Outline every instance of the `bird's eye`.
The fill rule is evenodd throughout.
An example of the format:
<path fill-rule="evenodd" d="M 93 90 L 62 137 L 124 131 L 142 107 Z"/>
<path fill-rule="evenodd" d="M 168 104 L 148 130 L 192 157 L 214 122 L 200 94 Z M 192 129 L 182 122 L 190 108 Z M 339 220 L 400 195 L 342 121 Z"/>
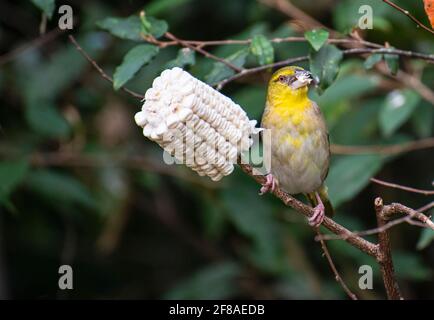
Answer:
<path fill-rule="evenodd" d="M 281 76 L 280 75 L 278 79 L 280 82 L 284 82 L 286 79 L 286 77 L 282 75 Z"/>

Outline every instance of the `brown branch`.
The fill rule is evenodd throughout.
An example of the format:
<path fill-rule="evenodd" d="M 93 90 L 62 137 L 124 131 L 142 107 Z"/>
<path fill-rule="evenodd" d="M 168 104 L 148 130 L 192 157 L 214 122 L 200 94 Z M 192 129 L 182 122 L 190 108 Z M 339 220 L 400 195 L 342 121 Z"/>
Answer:
<path fill-rule="evenodd" d="M 416 18 L 407 10 L 404 9 L 392 2 L 388 0 L 382 0 L 382 1 L 390 6 L 406 15 L 409 18 L 418 25 L 418 26 L 431 33 L 434 34 L 434 30 L 433 30 L 426 26 Z"/>
<path fill-rule="evenodd" d="M 421 222 L 423 227 L 427 227 L 433 230 L 434 230 L 434 222 L 430 220 L 430 218 L 425 215 L 424 214 L 413 209 L 405 206 L 399 203 L 392 203 L 383 207 L 383 215 L 385 220 L 389 219 L 393 216 L 397 214 L 405 214 Z"/>
<path fill-rule="evenodd" d="M 291 58 L 270 64 L 265 65 L 253 68 L 243 70 L 243 71 L 225 79 L 219 82 L 214 85 L 215 86 L 217 90 L 221 90 L 225 85 L 233 81 L 243 77 L 247 75 L 249 75 L 273 68 L 281 67 L 295 63 L 305 61 L 309 59 L 309 56 L 300 56 L 302 57 Z"/>
<path fill-rule="evenodd" d="M 338 271 L 334 263 L 326 245 L 324 241 L 323 240 L 319 240 L 323 251 L 326 258 L 333 273 L 335 277 L 335 279 L 341 286 L 348 296 L 353 300 L 358 300 L 357 296 L 351 291 L 343 280 Z M 318 237 L 322 236 L 318 228 L 316 228 L 316 232 Z"/>
<path fill-rule="evenodd" d="M 434 106 L 434 92 L 417 77 L 413 75 L 400 70 L 399 70 L 397 74 L 394 78 L 406 86 L 413 89 L 419 93 L 425 100 L 429 102 Z"/>
<path fill-rule="evenodd" d="M 344 55 L 373 54 L 395 54 L 401 56 L 416 58 L 424 60 L 430 63 L 434 64 L 434 55 L 430 55 L 397 49 L 389 48 L 353 48 L 351 49 L 341 50 Z M 245 69 L 241 72 L 234 75 L 219 82 L 214 85 L 218 90 L 220 90 L 228 83 L 243 77 L 249 75 L 263 71 L 292 64 L 293 63 L 301 62 L 309 60 L 309 56 L 301 56 L 299 57 L 291 58 L 277 62 L 249 69 Z"/>
<path fill-rule="evenodd" d="M 367 236 L 377 234 L 385 231 L 399 224 L 406 223 L 420 227 L 425 228 L 427 227 L 427 225 L 417 221 L 412 220 L 412 216 L 406 216 L 393 220 L 380 227 L 370 229 L 361 231 L 351 231 L 355 234 L 359 236 Z M 320 235 L 315 238 L 316 241 L 327 240 L 342 240 L 346 239 L 340 236 L 332 234 L 328 234 L 326 235 Z"/>
<path fill-rule="evenodd" d="M 327 217 L 326 216 L 322 224 L 322 225 L 333 233 L 342 236 L 345 240 L 347 242 L 369 255 L 375 258 L 377 257 L 378 248 L 377 245 L 370 242 L 354 234 L 344 227 Z M 277 187 L 272 193 L 286 205 L 291 207 L 308 218 L 313 214 L 313 209 L 300 201 L 299 201 L 284 191 Z M 240 163 L 239 165 L 242 170 L 260 184 L 265 184 L 265 177 L 253 174 L 253 168 L 249 165 Z"/>
<path fill-rule="evenodd" d="M 335 154 L 342 154 L 346 155 L 357 154 L 368 154 L 372 153 L 388 155 L 400 154 L 423 149 L 434 148 L 434 138 L 427 138 L 406 143 L 391 145 L 381 145 L 359 146 L 345 145 L 331 144 L 331 152 Z"/>
<path fill-rule="evenodd" d="M 111 83 L 113 83 L 113 81 L 112 77 L 111 77 L 105 73 L 103 69 L 96 63 L 96 61 L 91 58 L 87 53 L 78 43 L 75 38 L 71 35 L 68 36 L 70 41 L 76 48 L 92 65 L 100 74 L 103 78 Z M 143 99 L 144 97 L 145 96 L 135 92 L 124 87 L 120 88 L 125 92 L 132 96 L 136 98 Z"/>
<path fill-rule="evenodd" d="M 410 192 L 417 193 L 425 195 L 434 195 L 434 190 L 426 190 L 409 187 L 397 184 L 384 181 L 379 179 L 373 178 L 371 178 L 371 181 L 380 185 L 402 190 Z"/>
<path fill-rule="evenodd" d="M 276 9 L 291 18 L 298 21 L 304 28 L 305 30 L 317 27 L 326 28 L 324 25 L 292 4 L 289 0 L 259 0 L 259 2 L 263 4 Z"/>
<path fill-rule="evenodd" d="M 417 212 L 421 212 L 422 213 L 427 211 L 434 207 L 434 201 L 431 202 L 425 205 L 420 208 L 416 209 Z"/>
<path fill-rule="evenodd" d="M 0 66 L 14 59 L 21 54 L 31 49 L 33 49 L 43 45 L 53 40 L 63 33 L 65 31 L 63 31 L 59 29 L 54 29 L 25 44 L 4 54 L 4 55 L 0 56 Z"/>
<path fill-rule="evenodd" d="M 199 45 L 197 46 L 192 45 L 187 42 L 176 37 L 172 34 L 170 32 L 166 32 L 165 35 L 168 38 L 178 43 L 183 46 L 191 49 L 200 53 L 206 57 L 224 64 L 236 72 L 242 72 L 244 69 L 236 66 L 225 59 L 218 57 L 201 48 Z"/>
<path fill-rule="evenodd" d="M 396 280 L 392 258 L 390 240 L 389 235 L 387 230 L 384 230 L 378 233 L 379 245 L 379 249 L 377 257 L 377 260 L 380 266 L 387 295 L 388 299 L 394 300 L 398 300 L 403 299 L 400 292 L 398 284 Z M 383 202 L 381 198 L 375 198 L 375 210 L 377 217 L 377 221 L 379 228 L 383 227 L 386 223 L 387 219 L 385 217 Z"/>
<path fill-rule="evenodd" d="M 215 40 L 206 41 L 198 40 L 181 40 L 186 44 L 197 46 L 199 46 L 202 48 L 209 46 L 230 45 L 250 45 L 252 41 L 251 37 L 248 39 L 237 39 Z M 346 38 L 329 38 L 327 41 L 328 44 L 345 44 L 358 46 L 363 45 L 367 47 L 378 48 L 384 48 L 384 46 L 379 44 L 363 40 Z M 306 37 L 301 37 L 292 36 L 288 37 L 279 37 L 268 39 L 271 43 L 290 43 L 307 42 Z M 144 39 L 160 47 L 164 48 L 168 46 L 172 46 L 179 45 L 179 42 L 173 41 L 163 41 L 155 39 L 149 38 Z"/>

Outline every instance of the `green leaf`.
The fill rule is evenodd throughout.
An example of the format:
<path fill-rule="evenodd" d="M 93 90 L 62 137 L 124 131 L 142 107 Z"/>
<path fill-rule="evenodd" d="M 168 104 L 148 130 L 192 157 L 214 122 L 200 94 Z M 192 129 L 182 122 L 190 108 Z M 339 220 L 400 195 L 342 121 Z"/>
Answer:
<path fill-rule="evenodd" d="M 125 56 L 123 60 L 122 64 L 117 67 L 114 73 L 113 80 L 113 86 L 115 90 L 117 90 L 133 77 L 136 72 L 144 65 L 150 62 L 154 56 L 158 54 L 159 48 L 155 46 L 147 44 L 136 46 L 129 51 Z"/>
<path fill-rule="evenodd" d="M 305 32 L 304 36 L 314 49 L 316 51 L 318 51 L 327 41 L 329 36 L 329 32 L 325 30 L 321 29 L 316 29 Z"/>
<path fill-rule="evenodd" d="M 31 0 L 32 3 L 36 6 L 50 19 L 51 19 L 55 8 L 55 0 Z"/>
<path fill-rule="evenodd" d="M 379 116 L 379 121 L 381 130 L 384 136 L 388 137 L 392 135 L 411 115 L 415 109 L 420 100 L 420 96 L 414 91 L 409 89 L 402 90 L 396 90 L 388 94 L 380 111 Z"/>
<path fill-rule="evenodd" d="M 332 84 L 338 73 L 339 69 L 339 64 L 343 57 L 342 51 L 333 45 L 324 45 L 318 52 L 310 53 L 310 71 L 320 78 L 320 88 L 325 89 Z"/>
<path fill-rule="evenodd" d="M 430 103 L 424 100 L 423 100 L 417 108 L 417 112 L 414 112 L 411 119 L 413 127 L 418 136 L 422 138 L 426 138 L 431 136 L 433 132 L 434 122 L 434 109 Z"/>
<path fill-rule="evenodd" d="M 160 38 L 162 36 L 166 33 L 168 29 L 168 25 L 166 21 L 154 18 L 149 16 L 147 19 L 151 24 L 150 30 L 149 31 L 152 36 L 156 38 Z"/>
<path fill-rule="evenodd" d="M 378 128 L 378 123 L 371 120 L 378 118 L 378 114 L 383 101 L 381 98 L 372 98 L 365 101 L 360 105 L 352 105 L 340 118 L 330 132 L 330 138 L 334 143 L 351 145 L 352 144 L 363 144 L 372 143 L 373 136 L 377 136 Z M 332 90 L 330 88 L 327 93 Z"/>
<path fill-rule="evenodd" d="M 59 112 L 53 104 L 46 100 L 35 100 L 29 102 L 26 107 L 25 113 L 26 119 L 30 127 L 36 132 L 42 135 L 53 138 L 63 137 L 67 137 L 70 132 L 70 128 L 69 124 L 63 116 Z"/>
<path fill-rule="evenodd" d="M 384 58 L 389 71 L 392 75 L 396 75 L 398 71 L 399 65 L 399 56 L 394 54 L 384 54 Z"/>
<path fill-rule="evenodd" d="M 262 35 L 255 35 L 252 39 L 250 49 L 253 55 L 256 56 L 257 60 L 260 65 L 270 64 L 273 63 L 274 59 L 274 49 L 271 42 L 264 36 Z"/>
<path fill-rule="evenodd" d="M 233 297 L 238 291 L 236 278 L 239 277 L 241 273 L 241 269 L 237 264 L 229 262 L 225 262 L 217 265 L 211 266 L 196 273 L 190 278 L 183 281 L 165 295 L 164 299 L 184 299 L 228 299 Z"/>
<path fill-rule="evenodd" d="M 384 55 L 375 53 L 371 55 L 364 61 L 364 68 L 367 69 L 371 69 L 372 67 L 383 59 L 383 56 Z"/>
<path fill-rule="evenodd" d="M 141 31 L 144 35 L 148 35 L 151 34 L 151 24 L 148 20 L 145 14 L 145 11 L 141 11 L 139 16 L 141 21 Z"/>
<path fill-rule="evenodd" d="M 337 107 L 340 102 L 350 101 L 354 98 L 360 96 L 377 88 L 380 79 L 374 76 L 370 76 L 359 74 L 349 74 L 338 77 L 334 83 L 320 96 L 316 100 L 323 110 L 323 112 L 327 113 L 328 109 L 332 109 Z"/>
<path fill-rule="evenodd" d="M 109 17 L 97 22 L 97 26 L 105 30 L 110 32 L 111 34 L 120 38 L 125 39 L 137 41 L 142 41 L 142 25 L 139 16 L 131 16 L 127 18 L 123 18 Z"/>
<path fill-rule="evenodd" d="M 56 207 L 61 204 L 71 205 L 72 204 L 77 204 L 85 207 L 92 208 L 95 206 L 95 201 L 86 187 L 74 177 L 51 170 L 43 169 L 39 169 L 29 173 L 26 180 L 26 185 L 36 193 L 45 198 L 48 202 Z"/>
<path fill-rule="evenodd" d="M 233 70 L 223 63 L 221 62 L 215 62 L 211 71 L 205 78 L 206 82 L 210 84 L 214 84 L 222 80 L 235 74 L 234 70 Z M 240 68 L 245 64 L 249 51 L 249 50 L 245 48 L 232 54 L 226 58 L 227 61 Z"/>
<path fill-rule="evenodd" d="M 27 172 L 29 167 L 27 162 L 23 160 L 17 161 L 0 161 L 0 203 L 6 203 L 10 195 L 14 190 L 20 183 L 24 178 Z"/>
<path fill-rule="evenodd" d="M 257 196 L 257 187 L 249 181 L 247 177 L 236 171 L 230 178 L 230 190 L 222 193 L 222 201 L 226 209 L 228 218 L 240 233 L 251 239 L 254 245 L 253 250 L 250 250 L 250 258 L 259 267 L 269 272 L 278 272 L 284 263 L 283 258 L 279 232 L 279 226 L 274 219 L 270 202 L 265 201 Z"/>
<path fill-rule="evenodd" d="M 125 39 L 136 41 L 143 41 L 143 36 L 146 34 L 143 34 L 142 22 L 139 16 L 132 16 L 125 18 L 109 17 L 97 22 L 97 26 L 103 29 L 120 38 Z M 151 17 L 146 17 L 146 20 L 151 24 L 149 32 L 156 38 L 160 37 L 167 31 L 168 27 L 167 22 Z"/>
<path fill-rule="evenodd" d="M 178 51 L 177 57 L 173 60 L 167 63 L 166 68 L 170 68 L 177 67 L 183 68 L 186 66 L 190 65 L 190 66 L 195 64 L 195 51 L 189 48 L 183 48 Z"/>
<path fill-rule="evenodd" d="M 328 186 L 328 192 L 333 203 L 336 207 L 357 195 L 369 182 L 371 177 L 373 177 L 381 168 L 384 160 L 384 156 L 373 154 L 371 155 L 356 155 L 348 156 L 332 161 L 332 165 L 325 184 Z"/>
<path fill-rule="evenodd" d="M 429 246 L 434 239 L 434 230 L 428 228 L 424 228 L 422 231 L 416 247 L 417 247 L 418 250 L 422 250 Z M 433 221 L 434 217 L 431 217 L 431 220 Z"/>

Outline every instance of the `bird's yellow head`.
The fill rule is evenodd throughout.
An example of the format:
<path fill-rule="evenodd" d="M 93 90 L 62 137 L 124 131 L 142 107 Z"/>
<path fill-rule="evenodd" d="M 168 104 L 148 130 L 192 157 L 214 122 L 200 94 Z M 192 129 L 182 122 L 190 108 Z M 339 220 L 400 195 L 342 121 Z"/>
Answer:
<path fill-rule="evenodd" d="M 298 66 L 288 66 L 290 67 L 285 67 L 278 70 L 272 75 L 268 87 L 268 91 L 267 102 L 275 106 L 283 105 L 289 107 L 292 105 L 299 105 L 309 101 L 307 93 L 309 84 L 317 82 L 310 72 Z"/>

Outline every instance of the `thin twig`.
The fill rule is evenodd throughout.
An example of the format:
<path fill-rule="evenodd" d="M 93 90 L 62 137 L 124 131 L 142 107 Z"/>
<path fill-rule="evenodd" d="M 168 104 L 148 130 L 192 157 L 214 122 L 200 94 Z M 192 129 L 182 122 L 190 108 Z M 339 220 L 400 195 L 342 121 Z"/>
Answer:
<path fill-rule="evenodd" d="M 434 30 L 433 30 L 426 26 L 416 18 L 407 10 L 404 9 L 392 2 L 388 0 L 382 0 L 382 1 L 390 6 L 406 15 L 409 18 L 418 25 L 418 26 L 431 33 L 434 34 Z"/>
<path fill-rule="evenodd" d="M 44 45 L 44 44 L 53 40 L 65 31 L 56 28 L 34 39 L 29 42 L 10 51 L 1 56 L 0 57 L 0 66 L 14 59 L 18 56 L 27 51 L 38 47 Z"/>
<path fill-rule="evenodd" d="M 214 85 L 218 91 L 219 90 L 220 90 L 228 83 L 248 75 L 260 72 L 268 69 L 286 66 L 294 63 L 301 62 L 305 61 L 309 59 L 309 56 L 303 56 L 299 57 L 291 58 L 270 64 L 265 65 L 253 68 L 243 70 L 243 71 L 223 80 L 219 82 Z"/>
<path fill-rule="evenodd" d="M 75 38 L 71 35 L 68 36 L 70 41 L 76 48 L 93 66 L 100 74 L 103 78 L 111 83 L 113 83 L 113 81 L 112 77 L 111 77 L 105 73 L 103 69 L 96 63 L 96 61 L 91 58 L 87 53 L 78 43 Z M 144 97 L 145 96 L 135 92 L 124 87 L 120 88 L 130 95 L 134 97 L 139 99 L 143 99 Z"/>
<path fill-rule="evenodd" d="M 424 149 L 434 148 L 434 138 L 426 138 L 406 143 L 391 145 L 375 145 L 359 146 L 345 145 L 331 144 L 331 152 L 335 154 L 373 154 L 371 153 L 377 154 L 392 155 L 404 153 Z"/>
<path fill-rule="evenodd" d="M 434 230 L 434 222 L 430 220 L 430 218 L 422 213 L 415 210 L 411 208 L 405 206 L 399 203 L 392 203 L 384 206 L 382 212 L 384 219 L 389 219 L 397 214 L 405 214 L 421 222 L 423 224 L 417 224 L 417 225 L 430 228 L 430 229 Z"/>
<path fill-rule="evenodd" d="M 396 54 L 396 55 L 409 57 L 421 59 L 433 64 L 434 64 L 434 55 L 430 55 L 397 49 L 389 48 L 354 48 L 350 49 L 342 50 L 343 55 L 366 54 L 368 53 L 373 54 Z M 228 83 L 248 75 L 275 68 L 281 67 L 295 63 L 309 60 L 309 56 L 301 56 L 299 57 L 291 58 L 277 62 L 253 68 L 243 70 L 243 71 L 223 80 L 219 82 L 214 85 L 219 91 Z"/>
<path fill-rule="evenodd" d="M 422 98 L 429 102 L 434 106 L 434 92 L 417 77 L 409 73 L 399 70 L 394 78 L 406 86 L 413 89 L 419 93 Z"/>
<path fill-rule="evenodd" d="M 387 230 L 384 230 L 378 233 L 379 245 L 379 251 L 377 256 L 377 260 L 380 266 L 387 295 L 388 299 L 395 300 L 399 300 L 403 299 L 400 292 L 398 284 L 396 278 L 393 264 L 391 251 L 390 238 Z M 377 221 L 379 228 L 383 227 L 386 223 L 386 219 L 383 210 L 384 209 L 383 202 L 381 198 L 375 198 L 375 210 L 377 217 Z"/>
<path fill-rule="evenodd" d="M 427 211 L 434 207 L 434 201 L 431 202 L 415 210 L 418 212 L 421 212 L 422 213 Z"/>
<path fill-rule="evenodd" d="M 197 46 L 192 45 L 187 42 L 176 37 L 172 34 L 170 32 L 166 32 L 165 35 L 168 38 L 176 42 L 177 42 L 181 45 L 191 49 L 200 53 L 206 57 L 214 60 L 226 65 L 227 66 L 236 72 L 242 72 L 244 69 L 236 66 L 225 59 L 218 57 L 201 48 L 199 45 Z"/>
<path fill-rule="evenodd" d="M 427 227 L 426 225 L 413 220 L 411 216 L 405 216 L 391 221 L 380 227 L 378 227 L 361 231 L 351 231 L 355 234 L 359 236 L 367 236 L 377 234 L 381 232 L 383 232 L 390 229 L 395 226 L 403 223 L 407 223 L 411 225 L 415 225 L 423 228 Z M 333 234 L 329 234 L 325 235 L 321 235 L 315 238 L 316 241 L 327 240 L 342 240 L 346 239 L 338 235 Z"/>
<path fill-rule="evenodd" d="M 205 41 L 207 40 L 181 40 L 186 44 L 198 46 L 202 48 L 210 46 L 231 45 L 250 45 L 253 39 L 249 38 L 250 39 L 237 39 L 215 40 Z M 346 38 L 329 38 L 327 41 L 328 44 L 349 44 L 358 46 L 363 45 L 367 47 L 378 48 L 384 48 L 384 46 L 379 44 L 363 40 L 354 39 Z M 279 37 L 268 39 L 270 42 L 279 44 L 280 43 L 307 42 L 306 37 L 289 36 L 291 37 Z M 179 42 L 175 41 L 163 41 L 155 39 L 146 38 L 145 40 L 161 47 L 163 47 L 179 45 Z"/>
<path fill-rule="evenodd" d="M 298 21 L 303 25 L 305 29 L 309 29 L 317 27 L 326 28 L 324 25 L 292 4 L 289 0 L 259 0 L 259 2 L 265 5 L 269 6 L 278 10 L 289 17 Z"/>
<path fill-rule="evenodd" d="M 394 183 L 387 182 L 379 179 L 373 178 L 371 178 L 371 181 L 380 185 L 402 190 L 410 192 L 417 193 L 425 195 L 434 195 L 434 190 L 426 190 L 409 187 L 401 185 Z"/>
<path fill-rule="evenodd" d="M 333 273 L 334 273 L 335 279 L 341 286 L 343 289 L 352 300 L 358 300 L 357 296 L 350 290 L 340 275 L 334 263 L 327 247 L 324 241 L 323 240 L 319 240 L 323 251 L 326 258 Z M 322 236 L 318 228 L 316 228 L 316 232 L 318 237 Z"/>

